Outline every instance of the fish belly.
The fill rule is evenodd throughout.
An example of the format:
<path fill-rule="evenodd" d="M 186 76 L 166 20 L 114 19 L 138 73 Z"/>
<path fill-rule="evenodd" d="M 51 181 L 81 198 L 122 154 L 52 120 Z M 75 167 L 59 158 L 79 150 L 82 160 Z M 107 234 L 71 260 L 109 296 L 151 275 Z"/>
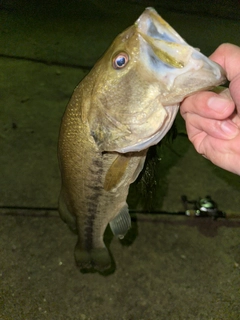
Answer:
<path fill-rule="evenodd" d="M 129 184 L 135 179 L 142 168 L 146 152 L 136 153 L 130 159 L 128 166 L 119 183 L 110 190 L 104 190 L 104 183 L 106 174 L 114 161 L 118 157 L 118 153 L 100 153 L 90 133 L 87 125 L 82 123 L 80 115 L 77 110 L 72 107 L 70 103 L 63 118 L 60 132 L 58 153 L 62 179 L 62 186 L 59 201 L 59 210 L 61 218 L 66 222 L 71 229 L 77 233 L 78 239 L 75 249 L 75 260 L 80 269 L 85 269 L 94 268 L 101 271 L 108 269 L 111 265 L 111 259 L 109 253 L 104 244 L 103 237 L 106 227 L 119 213 L 123 208 L 127 208 L 126 199 L 128 194 Z"/>

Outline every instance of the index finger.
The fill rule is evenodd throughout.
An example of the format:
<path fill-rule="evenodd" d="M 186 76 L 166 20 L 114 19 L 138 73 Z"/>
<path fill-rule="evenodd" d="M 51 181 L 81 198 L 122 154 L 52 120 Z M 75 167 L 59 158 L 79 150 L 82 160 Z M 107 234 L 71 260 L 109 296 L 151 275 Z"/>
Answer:
<path fill-rule="evenodd" d="M 221 65 L 225 71 L 226 71 L 228 80 L 230 81 L 239 74 L 240 74 L 240 47 L 237 46 L 232 44 L 227 43 L 223 43 L 225 44 L 220 45 L 215 51 L 209 58 L 214 61 Z"/>

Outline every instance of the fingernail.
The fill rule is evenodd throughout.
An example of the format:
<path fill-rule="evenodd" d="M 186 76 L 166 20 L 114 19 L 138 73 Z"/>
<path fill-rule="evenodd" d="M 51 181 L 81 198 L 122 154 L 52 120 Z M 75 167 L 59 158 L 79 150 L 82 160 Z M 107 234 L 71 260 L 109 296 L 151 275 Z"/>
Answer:
<path fill-rule="evenodd" d="M 234 137 L 238 134 L 239 130 L 238 126 L 230 120 L 226 120 L 221 123 L 221 128 L 225 134 L 226 134 L 230 136 Z"/>
<path fill-rule="evenodd" d="M 228 104 L 229 100 L 221 97 L 218 97 L 214 96 L 209 99 L 207 105 L 208 103 L 209 108 L 210 108 L 215 111 L 222 113 L 224 112 L 224 111 L 228 106 Z"/>

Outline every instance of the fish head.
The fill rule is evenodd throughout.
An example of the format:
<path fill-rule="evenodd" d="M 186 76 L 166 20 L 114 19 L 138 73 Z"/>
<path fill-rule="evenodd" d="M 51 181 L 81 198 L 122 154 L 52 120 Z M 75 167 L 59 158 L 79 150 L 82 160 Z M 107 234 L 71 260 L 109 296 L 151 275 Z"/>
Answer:
<path fill-rule="evenodd" d="M 134 24 L 118 36 L 103 56 L 96 64 L 90 73 L 89 78 L 91 85 L 91 99 L 87 113 L 87 117 L 91 133 L 101 151 L 132 152 L 143 150 L 159 142 L 171 127 L 177 113 L 179 104 L 185 97 L 198 91 L 212 88 L 225 82 L 225 72 L 218 64 L 210 60 L 196 49 L 187 44 L 181 37 L 167 22 L 163 20 L 153 8 L 147 8 Z"/>

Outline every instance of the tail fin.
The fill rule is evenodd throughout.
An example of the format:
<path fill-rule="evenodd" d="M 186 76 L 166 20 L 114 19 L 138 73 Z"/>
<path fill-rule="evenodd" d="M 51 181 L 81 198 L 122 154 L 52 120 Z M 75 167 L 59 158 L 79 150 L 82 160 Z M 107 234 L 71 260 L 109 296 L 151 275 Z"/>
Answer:
<path fill-rule="evenodd" d="M 78 243 L 75 248 L 75 258 L 77 265 L 81 270 L 94 269 L 95 269 L 101 272 L 106 270 L 110 268 L 111 266 L 111 258 L 108 251 L 105 247 L 103 248 L 96 248 L 92 249 L 89 251 L 82 249 L 79 248 Z"/>

